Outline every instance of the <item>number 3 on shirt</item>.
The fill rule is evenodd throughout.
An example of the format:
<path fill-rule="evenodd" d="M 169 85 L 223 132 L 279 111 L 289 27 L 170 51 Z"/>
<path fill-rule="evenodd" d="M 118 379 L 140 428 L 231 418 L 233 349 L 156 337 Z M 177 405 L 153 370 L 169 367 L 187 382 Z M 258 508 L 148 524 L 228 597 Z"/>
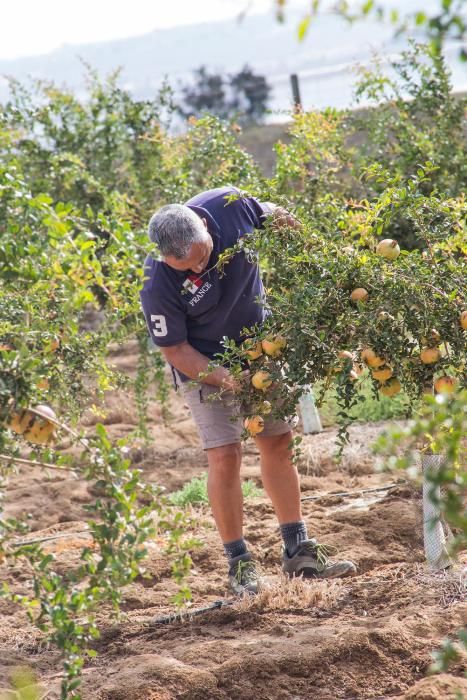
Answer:
<path fill-rule="evenodd" d="M 165 316 L 161 315 L 151 315 L 151 321 L 154 323 L 153 334 L 157 337 L 167 336 L 167 326 Z"/>

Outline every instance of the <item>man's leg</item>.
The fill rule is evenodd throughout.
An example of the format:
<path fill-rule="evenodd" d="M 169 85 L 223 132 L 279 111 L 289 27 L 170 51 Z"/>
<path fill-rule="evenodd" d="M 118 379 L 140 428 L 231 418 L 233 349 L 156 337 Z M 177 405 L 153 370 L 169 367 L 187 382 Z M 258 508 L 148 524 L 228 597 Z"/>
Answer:
<path fill-rule="evenodd" d="M 184 398 L 190 408 L 208 459 L 208 495 L 214 519 L 223 544 L 229 567 L 229 583 L 234 592 L 240 595 L 256 592 L 258 587 L 258 576 L 251 555 L 243 538 L 243 499 L 240 479 L 242 422 L 238 415 L 239 407 L 235 395 L 230 392 L 224 392 L 221 398 L 213 395 L 220 391 L 215 387 L 202 384 L 192 387 L 183 387 Z"/>
<path fill-rule="evenodd" d="M 356 568 L 351 561 L 333 561 L 327 555 L 330 548 L 319 544 L 313 539 L 308 539 L 307 529 L 301 515 L 300 489 L 298 471 L 292 461 L 291 439 L 292 433 L 288 432 L 279 435 L 257 436 L 256 441 L 260 454 L 263 484 L 271 500 L 280 525 L 284 545 L 283 556 L 283 569 L 290 576 L 329 578 L 345 576 L 355 573 Z"/>
<path fill-rule="evenodd" d="M 235 443 L 206 450 L 209 468 L 208 475 L 208 494 L 212 511 L 222 542 L 226 543 L 242 539 L 243 521 L 243 500 L 240 477 L 240 469 L 242 456 L 240 443 Z"/>
<path fill-rule="evenodd" d="M 238 442 L 219 447 L 210 448 L 206 449 L 208 460 L 208 494 L 212 511 L 218 531 L 222 540 L 229 565 L 229 582 L 232 589 L 237 595 L 244 595 L 250 593 L 256 593 L 258 589 L 258 575 L 251 556 L 243 537 L 243 496 L 241 487 L 240 470 L 242 456 L 241 444 Z"/>
<path fill-rule="evenodd" d="M 255 438 L 260 454 L 261 469 L 263 485 L 271 500 L 277 517 L 280 524 L 295 522 L 302 519 L 301 510 L 299 478 L 297 468 L 292 462 L 292 451 L 290 446 L 292 438 L 292 431 L 283 434 L 263 437 L 260 435 Z"/>

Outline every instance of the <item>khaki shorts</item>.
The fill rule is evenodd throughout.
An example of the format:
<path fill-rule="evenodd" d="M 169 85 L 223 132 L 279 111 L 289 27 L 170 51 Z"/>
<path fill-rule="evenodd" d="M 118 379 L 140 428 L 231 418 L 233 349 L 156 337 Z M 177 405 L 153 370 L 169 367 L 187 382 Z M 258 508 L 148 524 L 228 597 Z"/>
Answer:
<path fill-rule="evenodd" d="M 190 409 L 197 428 L 204 450 L 240 442 L 243 428 L 243 416 L 246 412 L 240 405 L 233 392 L 224 391 L 221 397 L 210 399 L 213 395 L 219 392 L 219 387 L 199 383 L 193 388 L 193 382 L 183 383 L 179 381 L 184 398 Z M 295 416 L 289 420 L 279 420 L 265 415 L 264 420 L 264 428 L 259 437 L 277 436 L 290 432 L 298 421 Z"/>

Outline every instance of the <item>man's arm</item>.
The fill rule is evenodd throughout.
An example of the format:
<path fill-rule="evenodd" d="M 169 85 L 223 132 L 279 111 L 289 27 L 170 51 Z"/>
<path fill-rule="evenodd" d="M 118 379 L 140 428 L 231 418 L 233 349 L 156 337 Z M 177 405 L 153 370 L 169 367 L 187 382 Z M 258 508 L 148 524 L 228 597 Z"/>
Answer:
<path fill-rule="evenodd" d="M 160 347 L 160 350 L 167 361 L 175 368 L 191 379 L 195 380 L 227 390 L 235 391 L 238 387 L 238 382 L 229 372 L 226 368 L 221 366 L 210 372 L 204 376 L 211 361 L 185 341 L 177 345 L 164 347 Z"/>
<path fill-rule="evenodd" d="M 271 216 L 273 220 L 273 225 L 279 230 L 284 227 L 295 228 L 293 229 L 300 228 L 301 224 L 299 220 L 284 208 L 271 202 L 266 202 L 264 203 L 270 210 L 266 216 Z"/>

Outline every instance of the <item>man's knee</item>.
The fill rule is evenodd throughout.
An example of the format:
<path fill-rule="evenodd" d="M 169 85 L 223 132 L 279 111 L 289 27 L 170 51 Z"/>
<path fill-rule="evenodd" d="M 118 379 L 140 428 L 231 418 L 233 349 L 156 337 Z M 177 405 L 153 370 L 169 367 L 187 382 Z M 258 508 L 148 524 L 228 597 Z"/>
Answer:
<path fill-rule="evenodd" d="M 263 436 L 257 435 L 256 440 L 257 444 L 260 451 L 287 453 L 291 451 L 291 443 L 293 436 L 292 432 L 290 431 L 282 434 L 267 436 Z"/>
<path fill-rule="evenodd" d="M 242 456 L 241 447 L 239 442 L 219 447 L 207 449 L 207 454 L 210 473 L 222 474 L 226 477 L 236 475 L 240 469 Z"/>

